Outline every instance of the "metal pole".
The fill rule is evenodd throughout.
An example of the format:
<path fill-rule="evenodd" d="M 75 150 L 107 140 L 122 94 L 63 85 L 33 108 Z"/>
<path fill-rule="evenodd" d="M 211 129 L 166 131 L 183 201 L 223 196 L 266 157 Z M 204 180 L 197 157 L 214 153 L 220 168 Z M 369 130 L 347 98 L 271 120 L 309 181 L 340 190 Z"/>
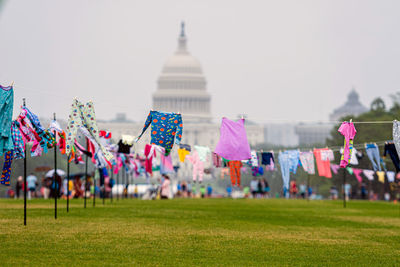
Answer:
<path fill-rule="evenodd" d="M 57 219 L 57 206 L 58 190 L 60 187 L 60 185 L 57 185 L 57 148 L 57 144 L 55 144 L 54 149 L 54 174 L 53 178 L 54 192 L 54 198 L 55 202 L 54 211 L 54 218 Z M 56 130 L 54 130 L 55 140 L 56 138 L 56 134 L 57 134 Z M 56 113 L 54 113 L 54 122 L 56 119 Z"/>
<path fill-rule="evenodd" d="M 27 180 L 26 182 L 27 174 L 27 152 L 26 145 L 25 143 L 24 153 L 25 151 L 24 164 L 24 226 L 26 226 L 27 212 L 27 200 L 26 202 L 27 196 Z M 25 98 L 23 98 L 23 107 L 27 106 L 26 105 Z"/>
<path fill-rule="evenodd" d="M 106 193 L 105 188 L 105 177 L 102 169 L 100 169 L 98 170 L 102 172 L 100 178 L 100 180 L 101 178 L 100 183 L 104 184 L 102 185 L 103 187 L 102 186 L 103 191 L 102 189 L 103 193 L 103 199 L 102 197 L 103 202 L 103 205 L 105 205 L 105 191 Z"/>
<path fill-rule="evenodd" d="M 70 158 L 68 155 L 67 160 L 67 212 L 69 212 L 69 190 L 70 174 L 70 164 L 69 160 Z"/>
<path fill-rule="evenodd" d="M 345 187 L 346 183 L 346 168 L 343 168 L 343 207 L 346 208 L 346 191 Z"/>
<path fill-rule="evenodd" d="M 84 208 L 86 208 L 87 197 L 86 195 L 88 175 L 88 155 L 86 154 L 85 171 L 85 178 L 84 195 Z M 86 141 L 87 145 L 87 152 L 88 150 L 89 144 L 87 139 Z"/>
<path fill-rule="evenodd" d="M 96 193 L 96 179 L 95 170 L 93 173 L 93 185 L 94 189 L 93 200 L 93 207 L 95 207 Z"/>
<path fill-rule="evenodd" d="M 309 192 L 310 182 L 310 174 L 308 174 L 307 181 L 307 187 L 306 191 L 307 195 L 307 199 L 309 202 L 310 198 Z"/>
<path fill-rule="evenodd" d="M 109 181 L 109 186 L 111 187 L 110 196 L 111 204 L 113 201 L 113 194 L 112 190 L 111 181 L 115 181 L 114 180 L 113 165 L 111 168 L 111 179 Z"/>
<path fill-rule="evenodd" d="M 117 201 L 119 201 L 119 195 L 118 191 L 119 185 L 119 179 L 120 173 L 118 170 L 116 182 L 117 196 Z"/>

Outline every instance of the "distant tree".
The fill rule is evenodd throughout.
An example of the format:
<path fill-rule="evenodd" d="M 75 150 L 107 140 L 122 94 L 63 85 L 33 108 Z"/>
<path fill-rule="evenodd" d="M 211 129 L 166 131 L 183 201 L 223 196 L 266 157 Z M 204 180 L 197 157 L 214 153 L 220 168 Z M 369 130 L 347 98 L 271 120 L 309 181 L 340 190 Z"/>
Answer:
<path fill-rule="evenodd" d="M 372 111 L 379 112 L 384 112 L 386 110 L 386 106 L 382 98 L 379 97 L 375 99 L 371 102 L 370 110 Z"/>

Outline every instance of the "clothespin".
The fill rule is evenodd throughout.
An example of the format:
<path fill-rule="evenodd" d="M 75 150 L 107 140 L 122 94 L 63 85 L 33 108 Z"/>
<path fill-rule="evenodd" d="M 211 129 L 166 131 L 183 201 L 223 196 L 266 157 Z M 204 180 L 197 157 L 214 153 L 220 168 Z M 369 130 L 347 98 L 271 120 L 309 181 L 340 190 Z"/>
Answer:
<path fill-rule="evenodd" d="M 14 85 L 14 81 L 12 81 L 11 86 L 12 88 Z"/>
<path fill-rule="evenodd" d="M 23 100 L 23 107 L 27 106 L 26 105 L 26 99 L 25 98 L 21 99 Z"/>
<path fill-rule="evenodd" d="M 352 123 L 352 119 L 350 119 L 350 123 Z"/>

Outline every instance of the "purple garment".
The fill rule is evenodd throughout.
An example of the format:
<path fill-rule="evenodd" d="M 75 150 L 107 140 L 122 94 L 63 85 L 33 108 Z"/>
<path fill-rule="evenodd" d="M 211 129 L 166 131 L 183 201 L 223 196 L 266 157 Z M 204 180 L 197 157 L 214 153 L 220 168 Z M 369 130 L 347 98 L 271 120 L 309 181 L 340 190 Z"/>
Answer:
<path fill-rule="evenodd" d="M 224 158 L 228 160 L 247 160 L 251 158 L 250 146 L 249 145 L 244 124 L 244 119 L 240 119 L 240 120 L 236 122 L 223 117 L 220 132 L 220 138 L 218 143 L 214 152 Z"/>

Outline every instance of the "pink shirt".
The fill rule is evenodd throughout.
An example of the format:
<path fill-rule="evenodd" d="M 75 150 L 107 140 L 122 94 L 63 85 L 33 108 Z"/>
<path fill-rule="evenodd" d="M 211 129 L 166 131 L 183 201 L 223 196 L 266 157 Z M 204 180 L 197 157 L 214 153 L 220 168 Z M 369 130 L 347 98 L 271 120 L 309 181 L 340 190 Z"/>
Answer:
<path fill-rule="evenodd" d="M 353 123 L 351 122 L 343 122 L 338 130 L 338 132 L 342 134 L 344 136 L 345 140 L 345 144 L 344 148 L 343 157 L 340 163 L 340 167 L 344 168 L 348 165 L 348 161 L 349 161 L 353 144 L 351 144 L 351 150 L 350 147 L 350 140 L 353 140 L 356 134 L 356 130 Z"/>

